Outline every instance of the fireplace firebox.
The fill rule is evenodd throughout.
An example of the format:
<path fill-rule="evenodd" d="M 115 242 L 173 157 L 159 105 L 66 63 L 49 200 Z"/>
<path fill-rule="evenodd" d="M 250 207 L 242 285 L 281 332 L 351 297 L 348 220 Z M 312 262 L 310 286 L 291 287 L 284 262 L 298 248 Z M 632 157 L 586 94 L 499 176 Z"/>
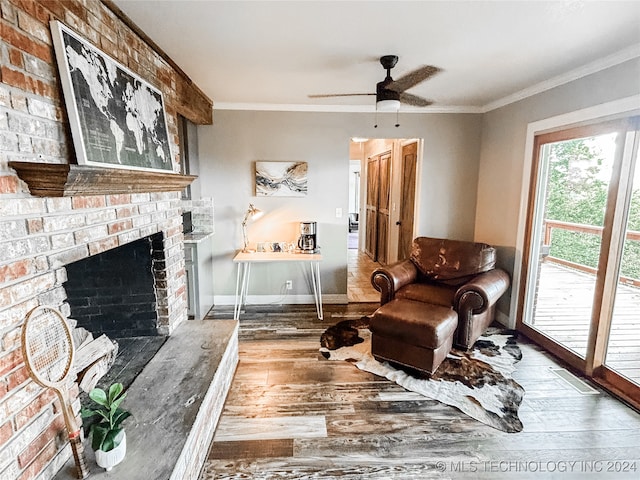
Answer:
<path fill-rule="evenodd" d="M 70 307 L 70 317 L 78 321 L 78 325 L 88 330 L 95 336 L 105 334 L 111 338 L 150 336 L 158 335 L 158 325 L 157 302 L 155 287 L 156 282 L 163 279 L 156 279 L 157 267 L 164 263 L 164 252 L 162 248 L 162 233 L 158 233 L 67 265 L 67 280 L 64 285 Z"/>

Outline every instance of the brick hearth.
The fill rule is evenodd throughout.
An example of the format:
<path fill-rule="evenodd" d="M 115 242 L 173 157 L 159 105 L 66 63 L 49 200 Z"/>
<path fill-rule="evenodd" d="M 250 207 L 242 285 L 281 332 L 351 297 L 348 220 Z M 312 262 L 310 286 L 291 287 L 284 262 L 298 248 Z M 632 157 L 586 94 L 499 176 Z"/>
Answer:
<path fill-rule="evenodd" d="M 238 322 L 234 320 L 187 321 L 180 325 L 129 388 L 124 406 L 134 414 L 125 424 L 127 434 L 127 453 L 124 460 L 109 473 L 97 466 L 88 440 L 83 444 L 93 480 L 107 480 L 113 478 L 132 480 L 167 479 L 172 480 L 198 480 L 238 362 Z M 71 480 L 76 478 L 74 461 L 70 458 L 54 480 Z M 167 372 L 166 364 L 175 366 Z"/>

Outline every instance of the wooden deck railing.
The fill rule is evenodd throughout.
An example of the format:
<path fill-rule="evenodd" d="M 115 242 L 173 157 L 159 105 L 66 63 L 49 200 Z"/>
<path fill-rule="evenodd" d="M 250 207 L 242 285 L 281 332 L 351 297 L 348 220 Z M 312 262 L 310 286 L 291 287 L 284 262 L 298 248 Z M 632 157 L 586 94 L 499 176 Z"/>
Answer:
<path fill-rule="evenodd" d="M 603 231 L 603 226 L 598 226 L 551 220 L 544 220 L 545 231 L 544 232 L 544 245 L 550 247 L 552 240 L 552 233 L 553 229 L 560 229 L 578 233 L 586 233 L 601 236 Z M 548 261 L 573 268 L 577 270 L 593 274 L 598 273 L 595 268 L 573 262 L 549 255 L 545 258 Z M 640 231 L 629 231 L 626 234 L 625 239 L 635 241 L 640 241 Z M 640 279 L 637 279 L 621 276 L 620 281 L 626 284 L 631 284 L 635 286 L 640 286 Z"/>

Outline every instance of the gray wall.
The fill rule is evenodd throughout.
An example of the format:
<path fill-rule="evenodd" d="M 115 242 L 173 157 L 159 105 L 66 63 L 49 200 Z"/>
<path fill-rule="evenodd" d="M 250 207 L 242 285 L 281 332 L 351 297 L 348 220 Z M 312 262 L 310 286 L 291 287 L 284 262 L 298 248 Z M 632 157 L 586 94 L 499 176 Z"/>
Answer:
<path fill-rule="evenodd" d="M 379 115 L 377 129 L 373 114 L 241 111 L 215 111 L 213 125 L 198 127 L 202 196 L 213 196 L 215 205 L 214 270 L 214 293 L 218 304 L 230 302 L 235 291 L 236 271 L 231 259 L 242 244 L 240 222 L 249 202 L 265 211 L 265 216 L 248 225 L 250 242 L 267 241 L 294 241 L 297 237 L 297 221 L 317 220 L 319 241 L 324 259 L 321 267 L 323 292 L 326 302 L 346 301 L 347 263 L 349 140 L 352 136 L 375 138 L 424 138 L 424 156 L 418 183 L 420 204 L 416 230 L 419 235 L 438 235 L 471 240 L 474 235 L 476 194 L 481 132 L 481 114 L 400 114 L 400 128 L 395 128 L 395 115 Z M 309 190 L 307 197 L 256 197 L 254 187 L 254 161 L 308 161 Z M 278 303 L 292 303 L 310 293 L 299 266 L 295 265 L 254 266 L 249 294 L 265 296 L 260 300 Z M 286 297 L 283 287 L 287 279 L 293 280 L 294 290 Z M 343 218 L 335 218 L 335 208 L 342 208 Z"/>
<path fill-rule="evenodd" d="M 475 239 L 498 247 L 499 260 L 502 267 L 513 273 L 516 257 L 516 243 L 519 223 L 526 220 L 519 217 L 527 127 L 529 123 L 634 95 L 640 94 L 640 59 L 635 59 L 484 114 L 483 119 L 475 229 Z M 509 311 L 510 295 L 504 295 L 498 309 L 506 315 Z"/>

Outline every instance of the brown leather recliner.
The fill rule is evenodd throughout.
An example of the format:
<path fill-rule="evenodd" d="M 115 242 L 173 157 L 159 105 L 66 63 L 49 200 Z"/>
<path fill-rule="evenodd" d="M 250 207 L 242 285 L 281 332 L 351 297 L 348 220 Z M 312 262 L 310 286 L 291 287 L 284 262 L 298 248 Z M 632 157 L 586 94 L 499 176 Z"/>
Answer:
<path fill-rule="evenodd" d="M 508 274 L 503 270 L 495 268 L 496 250 L 487 244 L 418 236 L 413 242 L 410 258 L 392 265 L 374 270 L 371 279 L 373 285 L 381 294 L 381 306 L 395 299 L 405 299 L 454 308 L 458 316 L 458 324 L 454 336 L 453 346 L 461 349 L 468 350 L 494 319 L 495 304 L 511 283 Z"/>

